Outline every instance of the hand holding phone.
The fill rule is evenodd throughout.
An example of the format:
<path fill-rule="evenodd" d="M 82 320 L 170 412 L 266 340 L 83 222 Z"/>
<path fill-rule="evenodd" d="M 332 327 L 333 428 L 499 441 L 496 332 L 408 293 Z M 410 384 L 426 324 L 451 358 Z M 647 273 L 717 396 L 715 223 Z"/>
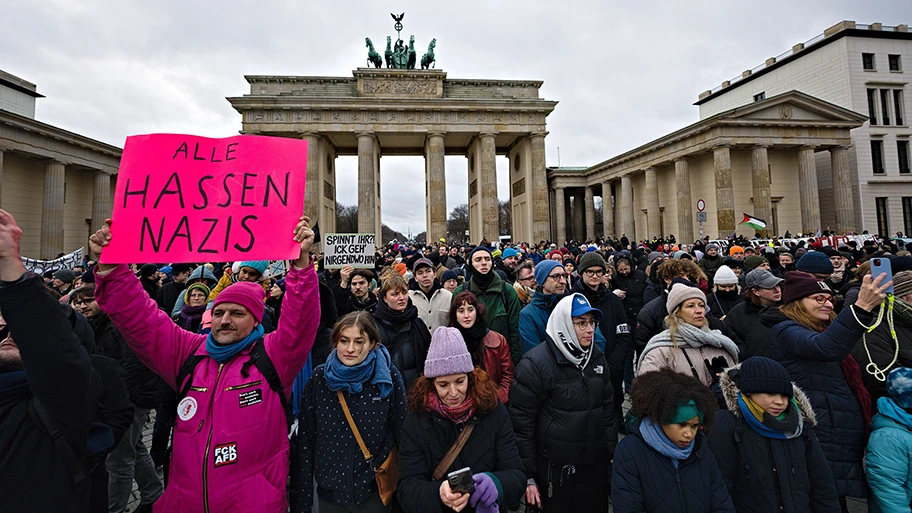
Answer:
<path fill-rule="evenodd" d="M 468 467 L 452 472 L 447 475 L 447 479 L 449 483 L 451 491 L 457 493 L 471 494 L 475 491 L 475 487 L 472 475 L 472 470 Z"/>
<path fill-rule="evenodd" d="M 871 260 L 871 274 L 872 280 L 877 278 L 881 274 L 887 274 L 881 282 L 882 285 L 893 281 L 893 276 L 891 263 L 890 259 L 877 257 Z M 883 289 L 885 293 L 890 294 L 894 293 L 892 282 L 889 287 L 885 289 Z"/>

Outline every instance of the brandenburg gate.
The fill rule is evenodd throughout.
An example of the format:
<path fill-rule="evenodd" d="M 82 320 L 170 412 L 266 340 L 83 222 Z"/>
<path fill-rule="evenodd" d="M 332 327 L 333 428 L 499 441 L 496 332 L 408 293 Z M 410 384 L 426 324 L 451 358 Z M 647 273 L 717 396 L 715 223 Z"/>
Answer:
<path fill-rule="evenodd" d="M 436 69 L 414 69 L 414 58 L 400 68 L 390 64 L 390 45 L 387 41 L 387 68 L 379 67 L 380 59 L 369 40 L 371 61 L 376 67 L 356 68 L 349 77 L 283 76 L 246 76 L 251 93 L 227 99 L 242 116 L 242 133 L 299 138 L 309 141 L 305 213 L 315 219 L 323 233 L 335 231 L 336 186 L 335 171 L 335 158 L 341 155 L 358 155 L 358 231 L 381 235 L 380 169 L 381 155 L 425 155 L 425 194 L 428 242 L 446 236 L 447 210 L 446 206 L 445 155 L 464 155 L 468 160 L 468 198 L 471 242 L 495 241 L 499 236 L 496 155 L 507 155 L 509 160 L 512 239 L 518 241 L 550 240 L 549 194 L 545 165 L 546 119 L 558 103 L 539 98 L 540 81 L 448 79 L 446 72 Z M 409 46 L 414 57 L 413 38 Z M 433 57 L 433 41 L 428 53 Z"/>

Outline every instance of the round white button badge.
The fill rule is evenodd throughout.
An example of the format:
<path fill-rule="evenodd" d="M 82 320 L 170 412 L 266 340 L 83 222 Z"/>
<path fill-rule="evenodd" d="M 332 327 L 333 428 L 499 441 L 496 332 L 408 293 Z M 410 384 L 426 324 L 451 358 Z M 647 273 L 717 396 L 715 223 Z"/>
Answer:
<path fill-rule="evenodd" d="M 195 398 L 191 397 L 185 397 L 179 404 L 177 408 L 177 413 L 179 418 L 184 421 L 187 421 L 193 418 L 198 408 L 198 404 Z"/>

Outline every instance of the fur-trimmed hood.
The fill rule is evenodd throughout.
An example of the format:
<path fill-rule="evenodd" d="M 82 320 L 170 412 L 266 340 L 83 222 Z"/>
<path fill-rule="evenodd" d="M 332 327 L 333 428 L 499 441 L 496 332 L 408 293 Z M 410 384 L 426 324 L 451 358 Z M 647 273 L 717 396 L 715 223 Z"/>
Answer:
<path fill-rule="evenodd" d="M 720 384 L 727 408 L 736 418 L 742 418 L 742 413 L 738 403 L 738 395 L 740 391 L 735 382 L 729 374 L 729 372 L 735 370 L 740 371 L 740 363 L 725 370 L 720 376 Z M 812 425 L 816 425 L 816 417 L 809 400 L 805 393 L 796 385 L 792 382 L 793 393 L 804 420 Z"/>

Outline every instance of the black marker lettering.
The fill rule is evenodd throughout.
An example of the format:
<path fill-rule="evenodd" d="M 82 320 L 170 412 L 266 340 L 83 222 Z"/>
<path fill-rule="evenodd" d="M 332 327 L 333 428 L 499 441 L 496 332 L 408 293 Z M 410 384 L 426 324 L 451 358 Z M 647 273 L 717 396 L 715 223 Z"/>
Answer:
<path fill-rule="evenodd" d="M 197 253 L 217 253 L 217 249 L 210 249 L 204 247 L 207 242 L 212 234 L 215 228 L 218 224 L 219 220 L 214 218 L 205 218 L 201 221 L 211 223 L 209 230 L 202 241 L 197 249 Z"/>
<path fill-rule="evenodd" d="M 279 191 L 271 175 L 266 175 L 266 190 L 264 202 L 264 207 L 268 207 L 270 194 L 270 187 L 274 190 L 283 206 L 287 206 L 289 182 L 289 173 L 287 171 L 285 174 L 284 192 L 284 196 Z"/>
<path fill-rule="evenodd" d="M 180 205 L 183 210 L 184 204 L 180 182 L 179 175 L 175 172 L 172 173 L 164 187 L 155 202 L 153 208 L 157 209 L 162 198 L 165 195 L 177 194 L 178 196 Z M 172 183 L 172 180 L 176 186 L 176 190 L 170 190 L 169 187 Z"/>
<path fill-rule="evenodd" d="M 228 182 L 227 184 L 229 178 L 232 178 L 236 175 L 233 173 L 229 173 L 224 176 L 223 181 L 223 187 L 227 195 L 227 199 L 226 199 L 224 204 L 218 204 L 217 207 L 228 207 L 231 202 L 231 192 L 228 187 Z"/>
<path fill-rule="evenodd" d="M 249 220 L 258 220 L 258 217 L 254 215 L 249 215 L 242 218 L 241 223 L 242 228 L 249 234 L 249 245 L 245 247 L 235 244 L 234 248 L 242 252 L 247 252 L 251 250 L 254 245 L 254 234 L 251 230 L 246 223 Z"/>
<path fill-rule="evenodd" d="M 214 177 L 210 175 L 206 175 L 201 178 L 198 183 L 198 188 L 201 195 L 203 199 L 203 204 L 198 206 L 194 205 L 193 208 L 197 210 L 201 210 L 208 207 L 208 197 L 203 186 L 203 185 L 206 180 L 213 179 Z"/>
<path fill-rule="evenodd" d="M 169 252 L 175 240 L 180 237 L 186 238 L 187 242 L 187 250 L 191 252 L 193 251 L 190 235 L 190 230 L 188 218 L 187 216 L 183 216 L 179 222 L 167 246 L 165 251 Z M 181 227 L 184 227 L 184 232 L 181 232 Z"/>
<path fill-rule="evenodd" d="M 145 208 L 146 196 L 148 190 L 150 178 L 148 174 L 145 178 L 143 189 L 135 191 L 130 191 L 130 179 L 128 179 L 126 184 L 124 198 L 124 202 L 123 207 L 126 208 L 129 196 L 134 195 L 140 195 L 142 198 L 141 204 L 142 208 Z"/>
<path fill-rule="evenodd" d="M 241 206 L 251 207 L 256 205 L 253 203 L 246 203 L 246 192 L 249 190 L 254 190 L 256 185 L 248 185 L 248 178 L 251 177 L 256 178 L 257 175 L 252 173 L 244 173 L 243 176 L 242 192 L 241 197 Z"/>
<path fill-rule="evenodd" d="M 141 231 L 140 248 L 139 246 L 140 251 L 144 251 L 144 244 L 147 227 L 149 232 L 149 238 L 154 252 L 159 252 L 160 244 L 162 239 L 164 223 L 164 219 L 162 219 L 158 234 L 158 240 L 156 241 L 154 236 L 153 229 L 149 221 L 148 217 L 144 217 L 142 223 Z"/>

